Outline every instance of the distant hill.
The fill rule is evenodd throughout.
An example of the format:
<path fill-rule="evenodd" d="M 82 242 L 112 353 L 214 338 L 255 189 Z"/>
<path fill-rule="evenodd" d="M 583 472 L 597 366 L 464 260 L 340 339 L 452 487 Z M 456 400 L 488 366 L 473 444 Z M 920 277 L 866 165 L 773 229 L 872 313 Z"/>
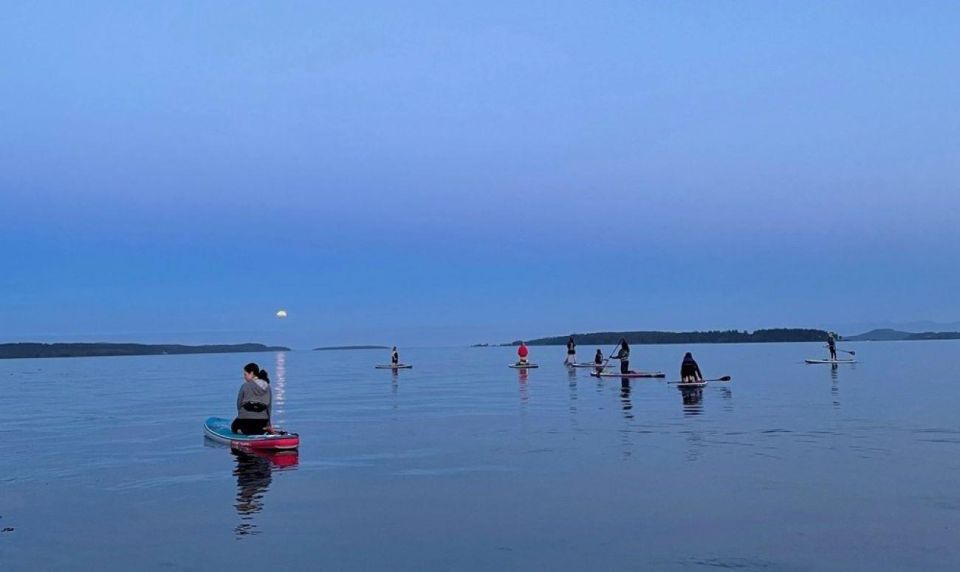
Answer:
<path fill-rule="evenodd" d="M 935 340 L 947 340 L 960 339 L 960 332 L 924 332 L 922 333 L 916 333 L 912 334 L 905 340 L 910 341 Z"/>
<path fill-rule="evenodd" d="M 315 349 L 313 351 L 347 350 L 359 350 L 382 349 L 391 349 L 387 346 L 367 345 L 355 345 L 353 346 L 335 346 L 313 348 Z"/>
<path fill-rule="evenodd" d="M 847 341 L 895 341 L 904 340 L 910 337 L 912 333 L 889 329 L 876 329 L 854 336 L 850 336 L 843 338 Z"/>
<path fill-rule="evenodd" d="M 848 341 L 912 341 L 935 340 L 945 340 L 960 339 L 960 332 L 930 332 L 914 333 L 888 329 L 877 329 L 855 336 L 843 338 Z"/>
<path fill-rule="evenodd" d="M 128 356 L 179 354 L 239 353 L 289 351 L 290 348 L 279 346 L 268 346 L 256 343 L 225 345 L 199 345 L 195 346 L 179 345 L 156 345 L 125 343 L 8 343 L 0 345 L 0 359 L 74 357 Z"/>
<path fill-rule="evenodd" d="M 622 337 L 632 344 L 646 345 L 659 344 L 743 343 L 800 342 L 826 341 L 828 331 L 812 329 L 781 328 L 783 329 L 761 329 L 753 332 L 733 330 L 721 331 L 664 332 L 660 331 L 608 332 L 573 334 L 577 344 L 586 345 L 612 345 L 618 343 Z M 565 345 L 569 336 L 558 336 L 556 337 L 539 338 L 526 341 L 527 345 Z M 520 345 L 518 340 L 504 345 L 509 346 Z"/>

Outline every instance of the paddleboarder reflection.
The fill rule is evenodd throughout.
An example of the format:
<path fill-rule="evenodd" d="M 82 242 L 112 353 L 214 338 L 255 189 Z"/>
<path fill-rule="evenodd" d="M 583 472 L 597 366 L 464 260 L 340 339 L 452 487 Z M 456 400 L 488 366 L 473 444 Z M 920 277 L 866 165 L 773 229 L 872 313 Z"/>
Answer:
<path fill-rule="evenodd" d="M 634 415 L 632 413 L 631 388 L 629 379 L 622 379 L 621 382 L 621 393 L 620 393 L 622 409 L 624 413 L 624 417 L 627 419 L 633 419 Z"/>
<path fill-rule="evenodd" d="M 703 392 L 701 388 L 688 388 L 680 387 L 682 398 L 684 416 L 693 416 L 700 415 L 703 411 L 702 402 Z"/>
<path fill-rule="evenodd" d="M 284 469 L 294 469 L 298 463 L 298 453 L 294 451 L 272 452 L 247 452 L 236 450 L 230 450 L 235 457 L 236 463 L 233 473 L 237 480 L 237 494 L 234 506 L 241 521 L 234 529 L 237 539 L 250 535 L 260 534 L 254 521 L 255 515 L 263 510 L 265 495 L 272 481 L 273 468 Z"/>

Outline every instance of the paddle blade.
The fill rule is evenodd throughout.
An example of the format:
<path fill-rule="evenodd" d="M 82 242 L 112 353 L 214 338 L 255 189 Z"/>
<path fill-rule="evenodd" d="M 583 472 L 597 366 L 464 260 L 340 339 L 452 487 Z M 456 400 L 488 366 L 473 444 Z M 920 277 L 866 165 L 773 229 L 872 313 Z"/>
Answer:
<path fill-rule="evenodd" d="M 720 378 L 719 377 L 719 381 L 728 382 L 726 381 L 731 381 L 732 377 L 728 375 Z"/>

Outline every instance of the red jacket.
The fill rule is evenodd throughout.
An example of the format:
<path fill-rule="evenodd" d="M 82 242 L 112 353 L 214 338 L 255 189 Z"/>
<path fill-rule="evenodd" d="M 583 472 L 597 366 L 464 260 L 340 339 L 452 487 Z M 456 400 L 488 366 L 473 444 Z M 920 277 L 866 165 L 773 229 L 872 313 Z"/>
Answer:
<path fill-rule="evenodd" d="M 518 356 L 521 357 L 527 357 L 529 352 L 527 347 L 525 346 L 520 346 L 518 350 Z"/>

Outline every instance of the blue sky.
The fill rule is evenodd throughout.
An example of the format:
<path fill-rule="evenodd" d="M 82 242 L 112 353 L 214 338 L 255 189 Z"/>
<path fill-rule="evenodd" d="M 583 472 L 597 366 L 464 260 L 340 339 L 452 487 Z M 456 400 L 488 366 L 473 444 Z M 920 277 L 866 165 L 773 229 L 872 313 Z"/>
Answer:
<path fill-rule="evenodd" d="M 960 6 L 949 2 L 513 2 L 455 6 L 449 3 L 173 2 L 14 2 L 0 13 L 0 109 L 0 242 L 6 270 L 0 278 L 0 340 L 262 341 L 303 347 L 341 343 L 457 344 L 607 329 L 694 329 L 780 326 L 865 327 L 875 323 L 960 320 L 958 246 L 960 242 Z M 272 316 L 281 307 L 291 314 L 283 323 Z"/>

